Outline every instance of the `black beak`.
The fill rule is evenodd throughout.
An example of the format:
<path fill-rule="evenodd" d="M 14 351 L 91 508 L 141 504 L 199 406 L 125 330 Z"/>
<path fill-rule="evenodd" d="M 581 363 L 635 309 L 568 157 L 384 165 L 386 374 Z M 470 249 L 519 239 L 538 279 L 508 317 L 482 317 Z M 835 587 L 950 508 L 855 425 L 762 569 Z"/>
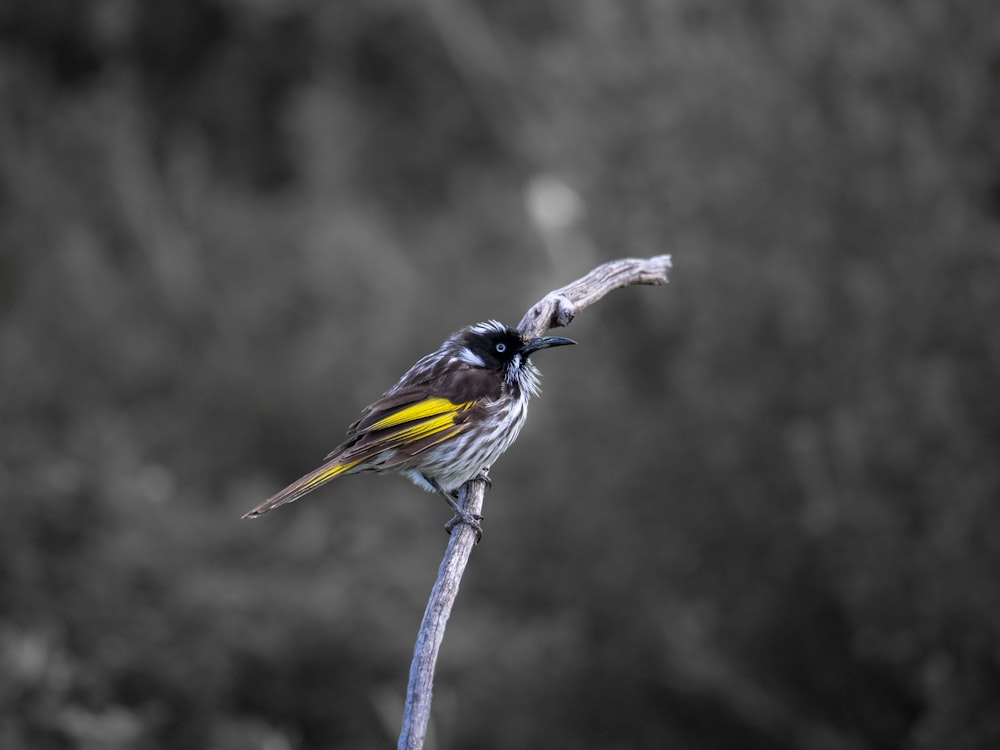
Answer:
<path fill-rule="evenodd" d="M 545 336 L 526 340 L 521 353 L 526 357 L 538 350 L 551 347 L 576 344 L 577 342 L 568 338 L 552 336 Z"/>

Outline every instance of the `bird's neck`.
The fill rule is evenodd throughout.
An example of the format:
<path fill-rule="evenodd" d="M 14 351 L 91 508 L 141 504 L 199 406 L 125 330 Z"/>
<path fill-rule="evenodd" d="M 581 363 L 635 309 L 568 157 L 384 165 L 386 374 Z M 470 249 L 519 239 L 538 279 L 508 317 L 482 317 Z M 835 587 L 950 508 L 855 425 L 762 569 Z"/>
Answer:
<path fill-rule="evenodd" d="M 519 355 L 505 371 L 504 377 L 505 385 L 519 397 L 527 398 L 531 396 L 537 396 L 540 391 L 539 377 L 540 373 L 530 361 L 521 361 Z"/>

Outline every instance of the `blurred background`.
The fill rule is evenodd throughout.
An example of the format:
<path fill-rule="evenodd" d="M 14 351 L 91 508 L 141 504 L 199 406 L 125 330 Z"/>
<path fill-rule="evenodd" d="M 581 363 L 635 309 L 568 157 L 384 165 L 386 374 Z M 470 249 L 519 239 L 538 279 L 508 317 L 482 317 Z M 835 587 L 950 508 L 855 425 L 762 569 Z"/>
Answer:
<path fill-rule="evenodd" d="M 580 316 L 566 332 L 581 345 L 538 355 L 546 389 L 518 442 L 492 472 L 483 543 L 475 551 L 440 655 L 431 739 L 435 748 L 962 749 L 1000 747 L 1000 18 L 995 2 L 723 0 L 368 2 L 5 0 L 0 6 L 0 746 L 7 750 L 177 748 L 296 750 L 391 747 L 396 740 L 414 638 L 446 541 L 444 504 L 395 477 L 350 477 L 252 524 L 239 515 L 319 462 L 361 410 L 454 329 L 492 317 L 515 323 L 540 296 L 611 258 L 673 253 L 671 285 L 619 290 Z"/>

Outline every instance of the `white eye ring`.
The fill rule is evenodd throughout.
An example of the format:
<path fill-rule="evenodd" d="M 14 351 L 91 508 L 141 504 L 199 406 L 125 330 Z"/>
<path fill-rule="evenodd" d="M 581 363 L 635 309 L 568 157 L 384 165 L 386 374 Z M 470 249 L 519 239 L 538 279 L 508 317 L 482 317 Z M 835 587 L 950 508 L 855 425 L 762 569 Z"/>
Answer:
<path fill-rule="evenodd" d="M 501 342 L 496 344 L 495 349 L 498 353 L 502 353 L 506 351 L 506 345 Z"/>

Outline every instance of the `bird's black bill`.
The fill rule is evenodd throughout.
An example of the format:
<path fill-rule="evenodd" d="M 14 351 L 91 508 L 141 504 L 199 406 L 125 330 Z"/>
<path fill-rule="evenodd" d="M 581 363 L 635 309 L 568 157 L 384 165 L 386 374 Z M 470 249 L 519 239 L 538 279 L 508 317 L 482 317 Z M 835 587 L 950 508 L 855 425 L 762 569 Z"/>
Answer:
<path fill-rule="evenodd" d="M 525 344 L 522 352 L 526 357 L 536 350 L 558 346 L 569 345 L 574 345 L 578 342 L 567 338 L 552 336 L 546 336 L 529 339 Z"/>

